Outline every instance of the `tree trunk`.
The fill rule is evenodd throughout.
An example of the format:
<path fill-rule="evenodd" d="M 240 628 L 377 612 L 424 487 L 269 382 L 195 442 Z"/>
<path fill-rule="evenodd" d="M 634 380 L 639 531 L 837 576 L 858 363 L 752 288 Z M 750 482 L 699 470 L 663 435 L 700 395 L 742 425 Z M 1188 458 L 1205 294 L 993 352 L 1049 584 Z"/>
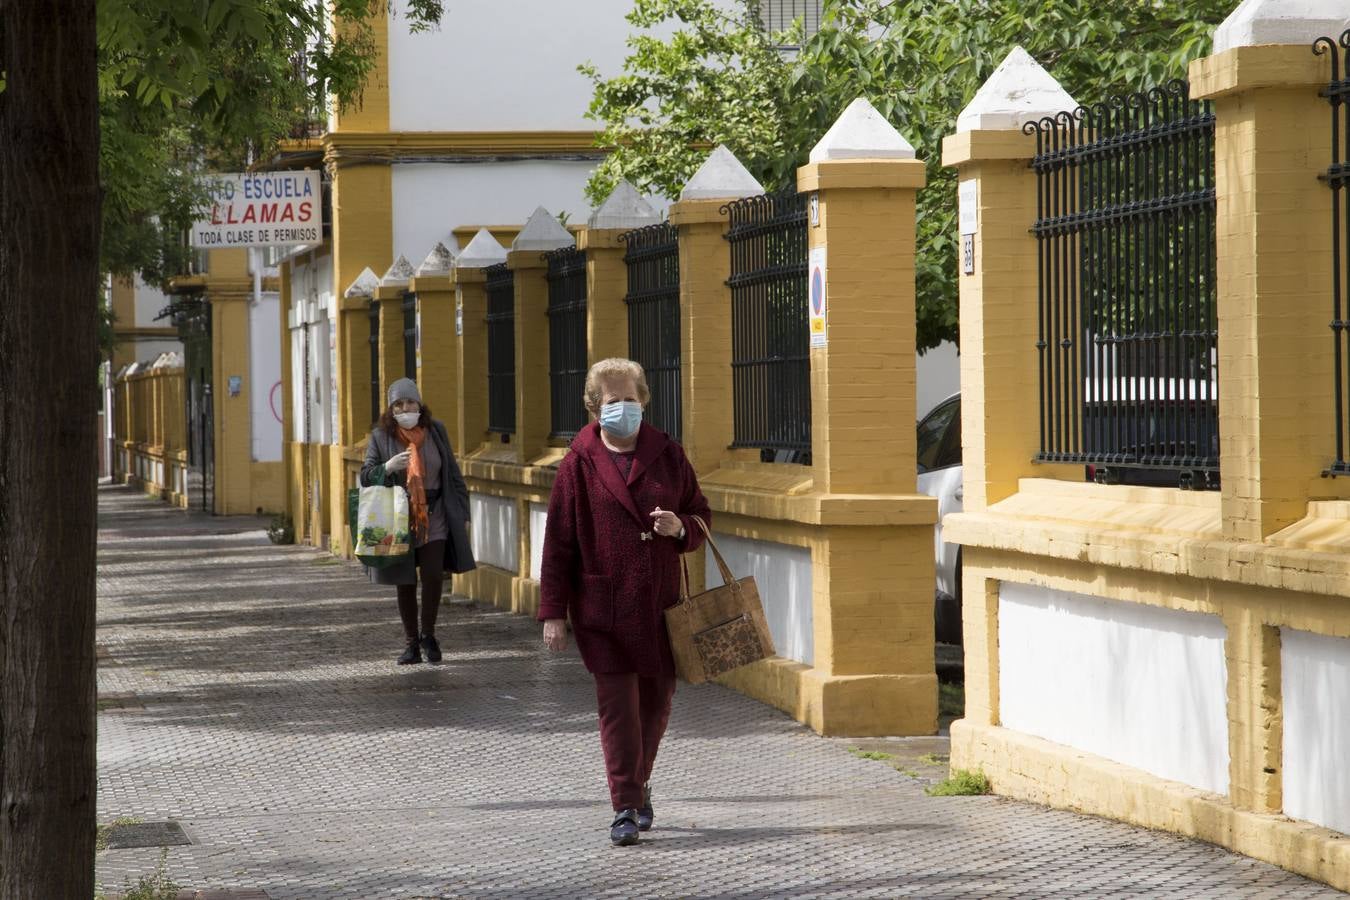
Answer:
<path fill-rule="evenodd" d="M 100 225 L 95 0 L 0 0 L 0 69 L 8 80 L 0 99 L 0 899 L 86 900 L 93 896 L 95 819 L 95 676 L 94 649 L 96 497 L 96 333 Z"/>

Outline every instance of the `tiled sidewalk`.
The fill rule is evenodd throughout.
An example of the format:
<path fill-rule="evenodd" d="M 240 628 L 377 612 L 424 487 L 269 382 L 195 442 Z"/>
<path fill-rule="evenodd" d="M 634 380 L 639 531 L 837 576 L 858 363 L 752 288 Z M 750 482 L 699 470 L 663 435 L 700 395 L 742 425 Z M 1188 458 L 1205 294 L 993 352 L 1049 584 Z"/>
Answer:
<path fill-rule="evenodd" d="M 928 798 L 918 778 L 848 753 L 849 742 L 823 740 L 779 713 L 718 687 L 681 688 L 654 781 L 658 825 L 637 848 L 611 849 L 607 836 L 609 813 L 590 681 L 575 654 L 552 658 L 541 646 L 535 623 L 459 601 L 444 609 L 440 629 L 446 657 L 442 665 L 394 666 L 401 639 L 391 589 L 369 586 L 357 568 L 310 549 L 270 546 L 255 520 L 216 520 L 174 512 L 125 488 L 104 487 L 99 542 L 100 819 L 177 820 L 193 843 L 168 850 L 167 871 L 183 888 L 262 888 L 271 898 L 486 897 L 1311 897 L 1343 895 L 1276 868 L 1184 839 L 993 797 Z M 100 884 L 114 890 L 155 868 L 160 849 L 104 850 L 97 865 Z"/>

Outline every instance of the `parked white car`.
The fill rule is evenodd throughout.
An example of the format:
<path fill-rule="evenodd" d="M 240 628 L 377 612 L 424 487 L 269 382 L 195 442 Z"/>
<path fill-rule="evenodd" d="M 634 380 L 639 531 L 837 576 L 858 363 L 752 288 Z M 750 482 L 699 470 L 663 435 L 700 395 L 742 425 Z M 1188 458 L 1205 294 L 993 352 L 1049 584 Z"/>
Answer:
<path fill-rule="evenodd" d="M 943 541 L 941 518 L 963 509 L 963 475 L 961 433 L 961 403 L 959 394 L 955 394 L 936 405 L 917 425 L 918 488 L 920 492 L 938 499 L 938 518 L 934 536 L 936 565 L 935 631 L 937 643 L 962 644 L 961 609 L 961 547 Z"/>

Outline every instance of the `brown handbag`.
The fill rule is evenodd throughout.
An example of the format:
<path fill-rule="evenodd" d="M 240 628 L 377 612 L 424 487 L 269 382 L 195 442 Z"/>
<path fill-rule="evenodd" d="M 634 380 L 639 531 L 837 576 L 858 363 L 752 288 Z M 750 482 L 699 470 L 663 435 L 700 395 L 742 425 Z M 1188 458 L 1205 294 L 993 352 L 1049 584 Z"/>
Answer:
<path fill-rule="evenodd" d="M 693 520 L 703 532 L 721 573 L 724 584 L 695 596 L 690 594 L 687 566 L 683 565 L 681 601 L 664 611 L 678 676 L 687 682 L 698 684 L 745 665 L 774 655 L 775 651 L 754 578 L 735 579 L 702 518 L 694 515 Z"/>

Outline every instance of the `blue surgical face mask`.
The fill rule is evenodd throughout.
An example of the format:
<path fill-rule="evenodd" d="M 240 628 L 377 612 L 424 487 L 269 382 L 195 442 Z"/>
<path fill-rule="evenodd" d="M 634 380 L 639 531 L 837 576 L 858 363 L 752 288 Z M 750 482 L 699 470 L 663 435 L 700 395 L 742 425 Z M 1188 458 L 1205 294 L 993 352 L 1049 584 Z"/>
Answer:
<path fill-rule="evenodd" d="M 631 401 L 618 401 L 602 405 L 599 418 L 600 425 L 605 431 L 618 438 L 629 438 L 638 431 L 642 418 L 642 407 L 640 403 Z"/>

